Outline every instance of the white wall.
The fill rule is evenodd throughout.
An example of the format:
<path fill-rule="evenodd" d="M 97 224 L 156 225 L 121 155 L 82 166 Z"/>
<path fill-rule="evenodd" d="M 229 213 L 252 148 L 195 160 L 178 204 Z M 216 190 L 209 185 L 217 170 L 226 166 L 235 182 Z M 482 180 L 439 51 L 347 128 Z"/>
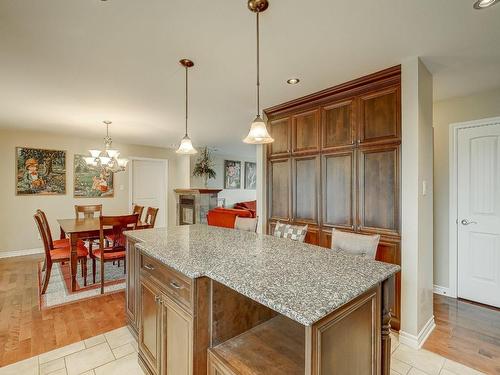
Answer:
<path fill-rule="evenodd" d="M 435 181 L 434 196 L 434 264 L 434 284 L 447 288 L 449 284 L 449 170 L 449 125 L 453 123 L 476 120 L 484 118 L 500 116 L 500 88 L 494 90 L 463 97 L 452 98 L 434 103 L 434 177 Z"/>
<path fill-rule="evenodd" d="M 219 194 L 219 198 L 225 198 L 225 203 L 226 207 L 232 207 L 235 203 L 239 202 L 256 200 L 257 195 L 256 190 L 244 189 L 244 175 L 245 161 L 256 162 L 255 157 L 243 157 L 235 155 L 226 155 L 213 153 L 212 155 L 214 162 L 214 168 L 216 172 L 216 178 L 208 180 L 208 187 L 211 188 L 223 189 Z M 224 160 L 241 161 L 241 189 L 224 189 Z M 204 180 L 200 177 L 193 177 L 192 172 L 195 163 L 199 155 L 195 155 L 191 157 L 191 188 L 195 188 L 204 187 Z"/>
<path fill-rule="evenodd" d="M 74 204 L 91 204 L 96 203 L 103 204 L 103 209 L 106 214 L 122 214 L 130 211 L 129 202 L 128 171 L 115 174 L 115 193 L 113 198 L 73 198 L 73 157 L 75 153 L 86 154 L 89 148 L 103 148 L 103 138 L 92 139 L 41 132 L 7 129 L 0 129 L 0 175 L 2 179 L 0 186 L 0 206 L 2 210 L 0 217 L 0 252 L 6 252 L 38 248 L 42 246 L 41 242 L 38 238 L 33 216 L 35 210 L 39 208 L 45 211 L 48 217 L 54 238 L 59 238 L 59 230 L 56 219 L 74 217 Z M 16 183 L 15 146 L 66 150 L 66 194 L 55 196 L 15 196 Z M 129 156 L 164 159 L 169 159 L 169 171 L 167 193 L 167 205 L 168 209 L 167 218 L 169 225 L 175 224 L 175 196 L 173 189 L 179 187 L 178 179 L 186 181 L 181 175 L 189 176 L 188 163 L 184 171 L 179 169 L 178 158 L 173 151 L 161 148 L 113 143 L 115 147 L 120 150 L 124 157 Z"/>
<path fill-rule="evenodd" d="M 433 317 L 433 226 L 432 222 L 433 214 L 432 182 L 433 178 L 432 145 L 432 76 L 419 58 L 412 58 L 402 63 L 402 177 L 401 181 L 402 227 L 402 269 L 401 322 L 400 341 L 418 348 L 434 326 Z M 427 186 L 426 195 L 422 194 L 424 180 Z"/>

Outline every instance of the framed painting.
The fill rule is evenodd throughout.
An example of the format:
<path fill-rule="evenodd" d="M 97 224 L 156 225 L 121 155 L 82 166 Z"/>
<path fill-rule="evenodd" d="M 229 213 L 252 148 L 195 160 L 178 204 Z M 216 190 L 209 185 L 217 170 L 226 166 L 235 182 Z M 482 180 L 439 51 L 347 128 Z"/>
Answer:
<path fill-rule="evenodd" d="M 16 195 L 62 195 L 66 194 L 66 151 L 41 149 L 24 147 L 16 147 Z"/>
<path fill-rule="evenodd" d="M 99 168 L 87 165 L 84 159 L 85 155 L 74 154 L 74 198 L 99 198 L 112 197 L 114 196 L 113 173 L 107 173 L 99 169 Z"/>
<path fill-rule="evenodd" d="M 236 161 L 224 160 L 224 189 L 241 189 L 241 161 Z"/>
<path fill-rule="evenodd" d="M 246 189 L 255 190 L 256 188 L 256 177 L 257 179 L 256 170 L 256 163 L 254 162 L 245 162 L 245 171 L 244 173 L 245 177 L 244 188 Z"/>

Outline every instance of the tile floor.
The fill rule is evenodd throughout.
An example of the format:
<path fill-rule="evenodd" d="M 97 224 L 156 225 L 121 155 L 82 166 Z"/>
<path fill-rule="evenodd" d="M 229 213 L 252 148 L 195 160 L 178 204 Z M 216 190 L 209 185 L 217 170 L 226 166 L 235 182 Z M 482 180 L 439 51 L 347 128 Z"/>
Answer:
<path fill-rule="evenodd" d="M 104 334 L 79 342 L 0 368 L 0 375 L 140 375 L 144 374 L 137 362 L 137 343 L 126 327 L 122 327 Z M 415 350 L 399 343 L 396 335 L 392 341 L 392 352 L 391 375 L 476 375 L 482 373 L 464 366 L 433 353 L 425 350 Z"/>

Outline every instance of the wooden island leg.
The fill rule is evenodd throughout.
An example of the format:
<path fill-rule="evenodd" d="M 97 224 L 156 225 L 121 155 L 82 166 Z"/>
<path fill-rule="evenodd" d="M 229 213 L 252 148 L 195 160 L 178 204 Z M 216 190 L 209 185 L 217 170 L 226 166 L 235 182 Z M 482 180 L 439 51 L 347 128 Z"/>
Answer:
<path fill-rule="evenodd" d="M 76 289 L 76 285 L 77 265 L 77 243 L 78 237 L 76 233 L 71 233 L 70 236 L 70 244 L 71 242 L 70 251 L 70 266 L 71 286 L 71 290 L 73 293 Z"/>
<path fill-rule="evenodd" d="M 391 341 L 390 332 L 391 308 L 394 296 L 394 287 L 395 277 L 393 276 L 382 283 L 382 293 L 381 334 L 382 345 L 381 352 L 382 357 L 381 360 L 381 375 L 390 375 L 391 359 Z"/>

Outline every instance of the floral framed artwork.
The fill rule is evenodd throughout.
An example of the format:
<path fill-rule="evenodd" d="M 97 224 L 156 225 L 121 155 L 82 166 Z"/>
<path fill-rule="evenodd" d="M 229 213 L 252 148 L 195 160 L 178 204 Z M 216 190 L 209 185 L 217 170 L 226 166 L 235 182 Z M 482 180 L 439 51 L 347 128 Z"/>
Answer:
<path fill-rule="evenodd" d="M 66 151 L 23 147 L 16 147 L 16 195 L 62 195 L 66 194 Z"/>
<path fill-rule="evenodd" d="M 85 155 L 74 154 L 74 198 L 98 198 L 113 197 L 114 195 L 113 173 L 109 172 L 109 173 L 99 170 L 99 168 L 87 165 L 84 159 Z"/>
<path fill-rule="evenodd" d="M 256 180 L 257 176 L 256 171 L 256 163 L 254 162 L 245 162 L 245 169 L 244 176 L 245 174 L 244 184 L 244 188 L 246 189 L 255 190 L 256 188 Z"/>
<path fill-rule="evenodd" d="M 224 189 L 241 189 L 241 162 L 239 161 L 224 160 Z"/>

